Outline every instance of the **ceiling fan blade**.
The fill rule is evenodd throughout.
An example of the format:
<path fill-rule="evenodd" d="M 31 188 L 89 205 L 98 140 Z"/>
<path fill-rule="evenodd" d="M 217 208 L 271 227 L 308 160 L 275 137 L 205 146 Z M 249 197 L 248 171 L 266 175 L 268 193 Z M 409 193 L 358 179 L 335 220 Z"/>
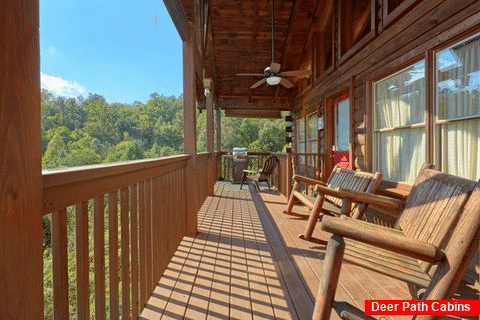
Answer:
<path fill-rule="evenodd" d="M 309 76 L 311 73 L 309 71 L 305 70 L 296 70 L 294 71 L 288 71 L 282 72 L 278 75 L 283 76 Z"/>
<path fill-rule="evenodd" d="M 266 79 L 265 78 L 257 82 L 250 87 L 252 89 L 254 89 L 258 87 L 266 82 Z"/>
<path fill-rule="evenodd" d="M 278 73 L 280 71 L 281 65 L 281 64 L 273 62 L 270 65 L 270 71 L 274 73 Z"/>
<path fill-rule="evenodd" d="M 281 78 L 280 84 L 289 89 L 293 87 L 294 85 L 293 83 L 286 79 L 285 78 Z"/>
<path fill-rule="evenodd" d="M 264 77 L 265 76 L 264 74 L 256 73 L 238 73 L 240 74 L 236 74 L 236 76 L 260 76 Z"/>

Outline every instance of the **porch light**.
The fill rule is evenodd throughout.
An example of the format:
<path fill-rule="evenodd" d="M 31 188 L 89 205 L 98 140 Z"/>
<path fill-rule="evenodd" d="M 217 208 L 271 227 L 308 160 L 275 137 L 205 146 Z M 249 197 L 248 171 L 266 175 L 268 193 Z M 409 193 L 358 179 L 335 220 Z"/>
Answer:
<path fill-rule="evenodd" d="M 270 85 L 278 85 L 281 81 L 281 77 L 277 76 L 271 76 L 266 79 L 266 80 L 269 86 Z"/>

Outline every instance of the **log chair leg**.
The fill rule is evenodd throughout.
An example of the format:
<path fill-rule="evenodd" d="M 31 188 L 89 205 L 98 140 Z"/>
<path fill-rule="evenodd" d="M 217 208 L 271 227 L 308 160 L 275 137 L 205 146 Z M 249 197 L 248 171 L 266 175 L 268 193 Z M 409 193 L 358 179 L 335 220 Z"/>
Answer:
<path fill-rule="evenodd" d="M 323 206 L 324 199 L 324 195 L 318 195 L 315 199 L 312 210 L 303 235 L 300 235 L 299 238 L 307 240 L 310 240 L 319 217 Z"/>
<path fill-rule="evenodd" d="M 294 191 L 298 191 L 300 186 L 298 182 L 296 180 L 291 191 L 288 202 L 286 210 L 283 211 L 283 213 L 288 214 L 290 214 L 292 211 L 295 199 L 294 192 Z"/>
<path fill-rule="evenodd" d="M 345 247 L 344 238 L 338 235 L 333 235 L 329 240 L 324 261 L 323 274 L 320 283 L 319 290 L 317 295 L 312 320 L 326 320 L 330 319 L 334 299 L 342 263 Z"/>
<path fill-rule="evenodd" d="M 246 172 L 243 172 L 241 184 L 240 189 L 242 189 L 243 185 L 247 178 L 247 176 Z"/>

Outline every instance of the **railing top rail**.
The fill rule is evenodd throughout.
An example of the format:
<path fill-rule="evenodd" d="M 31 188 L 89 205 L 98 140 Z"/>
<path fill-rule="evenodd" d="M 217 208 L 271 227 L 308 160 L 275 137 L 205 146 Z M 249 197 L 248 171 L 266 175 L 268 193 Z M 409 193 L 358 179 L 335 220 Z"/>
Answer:
<path fill-rule="evenodd" d="M 207 159 L 210 155 L 210 153 L 208 152 L 199 152 L 201 153 L 197 153 L 197 158 L 203 159 Z"/>
<path fill-rule="evenodd" d="M 267 156 L 271 154 L 274 154 L 278 156 L 287 156 L 287 153 L 283 152 L 258 152 L 248 151 L 248 155 L 262 155 Z M 225 155 L 227 155 L 232 152 L 230 151 L 223 151 L 219 152 L 215 152 L 218 154 Z"/>
<path fill-rule="evenodd" d="M 135 161 L 124 163 L 110 165 L 70 168 L 66 170 L 59 170 L 47 172 L 43 175 L 43 214 L 62 209 L 74 204 L 89 200 L 93 197 L 117 190 L 138 182 L 158 177 L 163 175 L 185 167 L 190 156 L 188 155 L 180 155 L 158 159 Z"/>
<path fill-rule="evenodd" d="M 189 159 L 190 155 L 178 155 L 161 158 L 153 159 L 147 159 L 113 163 L 111 164 L 105 164 L 74 167 L 51 170 L 42 170 L 43 182 L 43 188 L 61 185 L 66 183 L 70 183 L 94 179 L 100 179 L 116 175 L 121 175 L 143 170 L 165 166 L 174 163 L 185 161 Z"/>

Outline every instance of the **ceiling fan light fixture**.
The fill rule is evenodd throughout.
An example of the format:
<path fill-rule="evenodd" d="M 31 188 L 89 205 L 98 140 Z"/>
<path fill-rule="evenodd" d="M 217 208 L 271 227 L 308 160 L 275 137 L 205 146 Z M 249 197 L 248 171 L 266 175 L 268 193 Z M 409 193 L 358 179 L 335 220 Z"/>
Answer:
<path fill-rule="evenodd" d="M 282 78 L 279 76 L 274 75 L 276 76 L 271 76 L 266 79 L 266 80 L 268 84 L 269 85 L 273 86 L 274 85 L 278 85 L 281 81 Z"/>

